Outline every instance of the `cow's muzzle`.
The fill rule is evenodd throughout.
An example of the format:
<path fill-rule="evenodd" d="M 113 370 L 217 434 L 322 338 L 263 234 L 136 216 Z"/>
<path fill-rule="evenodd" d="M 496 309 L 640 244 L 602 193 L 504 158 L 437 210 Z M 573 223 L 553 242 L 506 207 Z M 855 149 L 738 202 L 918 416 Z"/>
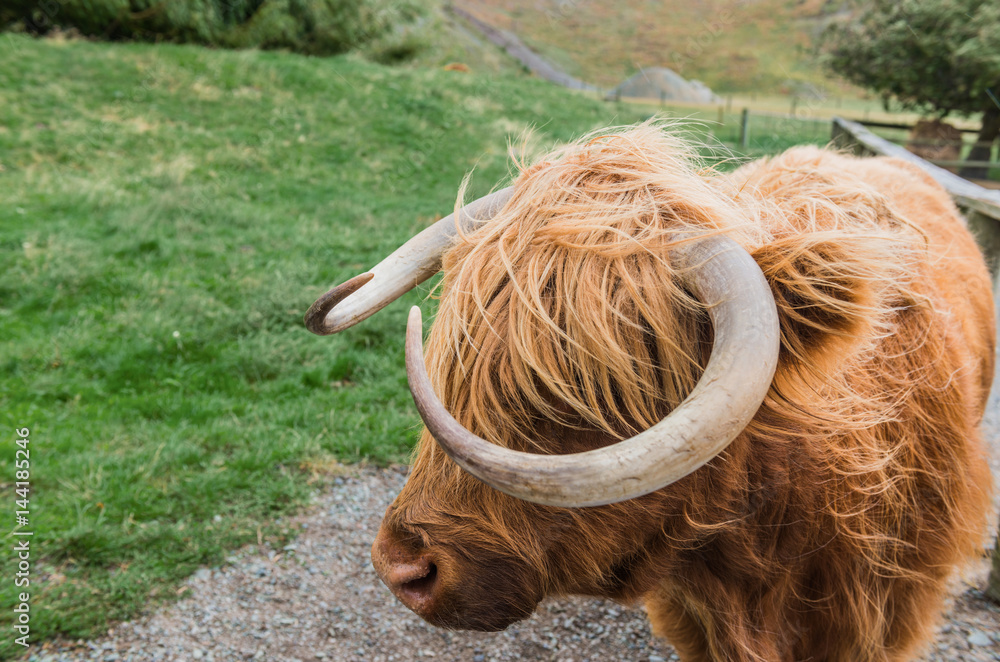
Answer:
<path fill-rule="evenodd" d="M 387 527 L 382 527 L 372 547 L 373 566 L 383 582 L 404 605 L 426 620 L 433 621 L 440 595 L 439 572 L 437 558 L 417 543 L 401 540 Z"/>

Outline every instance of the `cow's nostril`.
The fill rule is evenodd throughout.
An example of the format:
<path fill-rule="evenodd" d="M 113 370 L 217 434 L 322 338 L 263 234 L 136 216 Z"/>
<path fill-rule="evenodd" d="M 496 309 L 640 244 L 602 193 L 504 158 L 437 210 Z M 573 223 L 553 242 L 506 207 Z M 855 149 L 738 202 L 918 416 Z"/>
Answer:
<path fill-rule="evenodd" d="M 384 578 L 391 591 L 409 608 L 419 614 L 426 617 L 433 609 L 439 574 L 437 565 L 425 556 L 411 562 L 395 564 L 389 571 Z"/>
<path fill-rule="evenodd" d="M 403 604 L 423 617 L 428 618 L 435 609 L 435 602 L 440 598 L 442 569 L 435 554 L 424 547 L 416 545 L 410 540 L 399 541 L 399 537 L 393 530 L 383 526 L 373 546 L 372 556 L 374 567 L 385 584 Z"/>
<path fill-rule="evenodd" d="M 437 577 L 437 566 L 432 562 L 428 562 L 426 566 L 426 574 L 421 577 L 417 577 L 408 581 L 404 582 L 400 585 L 400 590 L 405 591 L 413 595 L 422 595 L 431 596 Z"/>
<path fill-rule="evenodd" d="M 436 568 L 433 562 L 425 556 L 413 560 L 405 561 L 390 562 L 385 578 L 386 582 L 390 587 L 398 587 L 402 586 L 423 580 L 433 572 L 436 573 Z"/>

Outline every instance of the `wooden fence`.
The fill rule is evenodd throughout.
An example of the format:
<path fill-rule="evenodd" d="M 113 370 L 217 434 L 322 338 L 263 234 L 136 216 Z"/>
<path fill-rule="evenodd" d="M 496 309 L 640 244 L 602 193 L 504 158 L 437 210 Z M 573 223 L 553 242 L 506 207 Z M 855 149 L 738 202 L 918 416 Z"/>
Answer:
<path fill-rule="evenodd" d="M 971 143 L 962 139 L 956 140 L 950 140 L 941 138 L 913 137 L 915 126 L 910 124 L 861 120 L 854 120 L 869 129 L 886 129 L 905 132 L 907 136 L 905 145 L 907 149 L 918 148 L 926 148 L 932 150 L 942 150 L 946 152 L 952 147 L 957 157 L 965 148 L 986 147 L 986 154 L 992 153 L 993 141 L 987 142 L 975 141 Z M 971 161 L 967 159 L 956 158 L 950 160 L 938 157 L 933 158 L 923 155 L 925 159 L 936 165 L 946 168 L 983 168 L 987 169 L 1000 167 L 1000 161 L 992 161 L 988 155 L 987 160 Z M 961 134 L 979 134 L 979 128 L 953 127 Z"/>

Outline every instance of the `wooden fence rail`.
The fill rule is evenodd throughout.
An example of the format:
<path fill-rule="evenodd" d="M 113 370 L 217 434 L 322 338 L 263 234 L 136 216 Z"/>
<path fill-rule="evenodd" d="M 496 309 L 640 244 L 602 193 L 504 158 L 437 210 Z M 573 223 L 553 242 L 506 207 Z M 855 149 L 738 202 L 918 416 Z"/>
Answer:
<path fill-rule="evenodd" d="M 915 127 L 911 124 L 908 124 L 885 122 L 866 120 L 857 122 L 867 127 L 897 129 L 910 131 Z M 961 133 L 979 134 L 979 129 L 975 128 L 961 127 L 956 127 Z"/>
<path fill-rule="evenodd" d="M 751 126 L 751 117 L 758 117 L 782 120 L 792 123 L 826 124 L 830 122 L 829 117 L 816 117 L 790 114 L 744 108 L 741 114 L 737 144 L 744 152 L 749 149 L 751 133 L 756 133 L 762 130 Z M 967 147 L 989 147 L 992 153 L 993 142 L 966 141 L 925 138 L 914 139 L 909 137 L 906 141 L 906 147 L 942 147 L 951 146 L 958 147 L 960 152 Z M 986 160 L 971 160 L 939 158 L 930 160 L 933 164 L 946 168 L 964 168 L 969 167 L 988 168 L 1000 168 L 1000 161 L 993 161 L 988 156 Z M 835 117 L 836 120 L 866 129 L 870 127 L 912 131 L 915 125 L 863 120 L 849 120 Z M 718 123 L 724 124 L 723 108 L 720 104 Z M 964 133 L 978 133 L 977 129 L 959 128 Z"/>

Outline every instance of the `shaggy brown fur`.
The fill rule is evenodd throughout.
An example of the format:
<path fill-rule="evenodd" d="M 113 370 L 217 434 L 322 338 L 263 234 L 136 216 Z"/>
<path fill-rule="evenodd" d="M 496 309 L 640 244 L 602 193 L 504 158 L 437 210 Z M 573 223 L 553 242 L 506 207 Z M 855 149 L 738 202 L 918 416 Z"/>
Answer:
<path fill-rule="evenodd" d="M 408 484 L 387 513 L 373 556 L 378 570 L 419 557 L 434 559 L 433 589 L 416 610 L 430 622 L 447 627 L 498 629 L 529 615 L 545 595 L 573 593 L 645 601 L 654 630 L 675 645 L 683 660 L 908 660 L 930 636 L 950 571 L 982 547 L 991 482 L 977 428 L 993 375 L 994 327 L 989 278 L 977 248 L 946 193 L 917 169 L 895 159 L 860 159 L 805 146 L 725 175 L 697 170 L 690 148 L 659 125 L 649 124 L 610 135 L 597 135 L 520 172 L 511 201 L 493 221 L 459 241 L 445 256 L 440 308 L 426 350 L 435 390 L 457 419 L 476 434 L 507 447 L 561 454 L 606 445 L 656 423 L 683 399 L 697 381 L 711 347 L 712 331 L 703 308 L 682 289 L 668 255 L 672 242 L 723 231 L 752 253 L 772 286 L 781 319 L 782 347 L 778 371 L 767 399 L 747 429 L 710 464 L 658 492 L 619 504 L 578 510 L 539 506 L 498 493 L 459 469 L 424 432 Z"/>

